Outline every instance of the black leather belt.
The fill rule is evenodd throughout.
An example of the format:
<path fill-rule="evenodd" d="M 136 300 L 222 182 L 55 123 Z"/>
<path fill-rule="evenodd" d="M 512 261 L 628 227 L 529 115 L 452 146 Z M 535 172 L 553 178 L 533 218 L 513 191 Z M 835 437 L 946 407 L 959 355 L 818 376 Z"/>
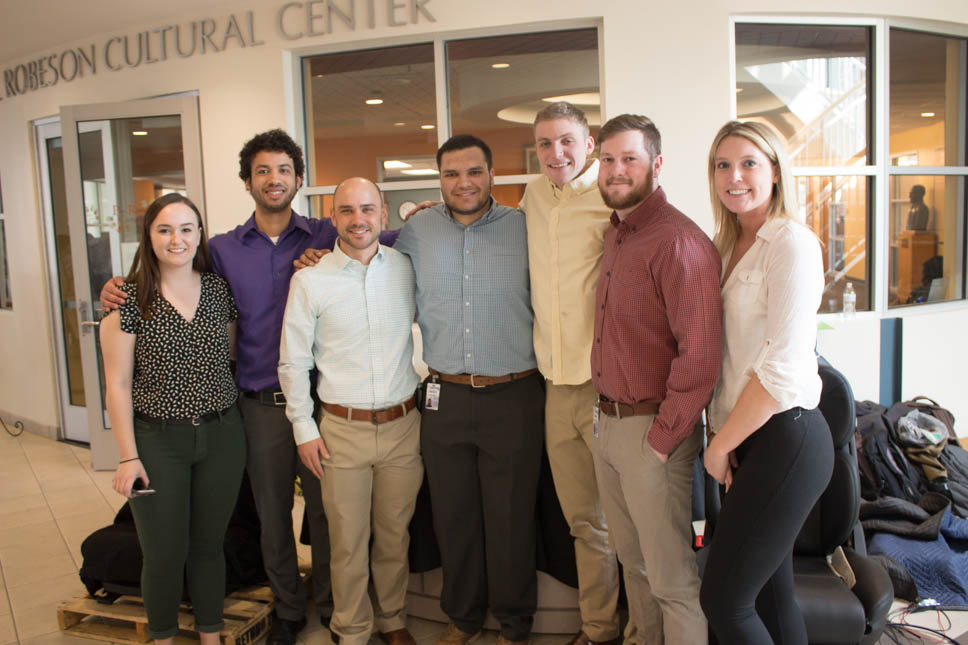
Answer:
<path fill-rule="evenodd" d="M 263 391 L 242 391 L 242 397 L 258 400 L 263 405 L 274 407 L 279 406 L 286 406 L 285 394 L 281 391 L 275 391 L 265 390 Z"/>
<path fill-rule="evenodd" d="M 134 418 L 144 421 L 154 423 L 164 423 L 168 425 L 187 425 L 198 426 L 209 422 L 218 420 L 230 412 L 235 403 L 223 410 L 208 413 L 196 417 L 186 418 L 164 418 L 151 416 L 137 411 L 134 412 Z"/>

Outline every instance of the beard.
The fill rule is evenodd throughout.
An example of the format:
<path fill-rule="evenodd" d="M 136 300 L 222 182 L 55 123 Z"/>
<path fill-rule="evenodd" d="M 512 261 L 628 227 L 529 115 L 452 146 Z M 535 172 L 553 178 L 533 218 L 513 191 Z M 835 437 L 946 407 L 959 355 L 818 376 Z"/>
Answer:
<path fill-rule="evenodd" d="M 599 184 L 599 189 L 604 202 L 609 207 L 615 210 L 623 210 L 635 206 L 645 200 L 654 191 L 654 174 L 652 169 L 650 168 L 644 182 L 637 185 L 632 185 L 629 191 L 623 195 L 612 196 L 607 191 L 607 186 L 604 187 Z"/>
<path fill-rule="evenodd" d="M 282 200 L 278 203 L 272 203 L 268 202 L 260 191 L 255 189 L 250 189 L 250 194 L 258 206 L 264 211 L 268 213 L 277 213 L 285 211 L 289 209 L 299 187 L 294 184 L 283 196 Z"/>

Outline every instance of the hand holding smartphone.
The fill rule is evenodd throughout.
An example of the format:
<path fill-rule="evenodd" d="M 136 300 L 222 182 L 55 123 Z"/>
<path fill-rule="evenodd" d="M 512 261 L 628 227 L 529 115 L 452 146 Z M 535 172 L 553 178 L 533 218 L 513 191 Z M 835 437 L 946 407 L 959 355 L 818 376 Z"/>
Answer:
<path fill-rule="evenodd" d="M 139 477 L 133 481 L 131 492 L 132 497 L 139 497 L 153 494 L 157 491 L 151 488 L 146 488 L 144 481 Z"/>

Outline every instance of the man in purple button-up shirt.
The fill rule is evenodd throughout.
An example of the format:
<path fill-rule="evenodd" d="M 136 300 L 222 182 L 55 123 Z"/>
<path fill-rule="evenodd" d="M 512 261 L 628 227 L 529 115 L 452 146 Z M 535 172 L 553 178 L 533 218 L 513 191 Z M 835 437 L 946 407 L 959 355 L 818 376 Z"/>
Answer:
<path fill-rule="evenodd" d="M 240 401 L 248 443 L 248 471 L 262 527 L 262 552 L 275 599 L 276 620 L 268 637 L 268 645 L 293 645 L 305 624 L 306 598 L 299 574 L 291 516 L 295 475 L 301 478 L 312 547 L 313 596 L 324 626 L 331 615 L 328 527 L 321 503 L 320 482 L 299 460 L 290 423 L 285 416 L 285 402 L 277 376 L 282 321 L 295 261 L 307 248 L 332 249 L 338 233 L 329 219 L 310 219 L 294 213 L 290 205 L 303 180 L 304 164 L 301 148 L 284 131 L 276 129 L 258 135 L 246 143 L 240 153 L 240 177 L 256 203 L 253 216 L 233 230 L 208 240 L 215 270 L 229 282 L 238 308 L 236 359 L 236 378 L 242 395 Z M 123 298 L 110 281 L 102 293 L 101 301 L 105 308 L 112 308 Z M 392 246 L 398 231 L 383 232 L 380 243 Z"/>

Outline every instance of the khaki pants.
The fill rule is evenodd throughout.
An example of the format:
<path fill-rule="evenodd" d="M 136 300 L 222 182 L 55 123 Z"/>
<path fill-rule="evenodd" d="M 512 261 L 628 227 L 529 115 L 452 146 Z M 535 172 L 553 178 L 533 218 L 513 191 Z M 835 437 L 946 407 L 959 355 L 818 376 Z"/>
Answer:
<path fill-rule="evenodd" d="M 414 410 L 404 417 L 379 425 L 361 421 L 349 421 L 326 413 L 320 425 L 320 431 L 332 458 L 324 461 L 323 505 L 329 522 L 334 610 L 331 626 L 344 645 L 365 645 L 374 627 L 382 633 L 406 627 L 405 599 L 409 573 L 408 560 L 409 533 L 408 529 L 423 476 L 423 467 L 419 453 L 420 413 Z M 373 605 L 367 592 L 371 570 L 373 589 Z M 372 545 L 367 552 L 372 534 Z"/>
<path fill-rule="evenodd" d="M 598 395 L 591 381 L 578 385 L 555 385 L 549 379 L 546 383 L 546 445 L 558 497 L 566 520 L 574 537 L 579 587 L 579 604 L 582 620 L 582 630 L 592 641 L 609 641 L 619 636 L 619 621 L 616 609 L 619 589 L 618 566 L 615 550 L 610 543 L 605 516 L 599 497 L 592 454 L 593 430 L 593 411 Z"/>
<path fill-rule="evenodd" d="M 629 599 L 630 613 L 638 629 L 637 642 L 641 644 L 662 643 L 669 645 L 705 645 L 707 641 L 707 623 L 699 603 L 699 580 L 695 556 L 691 547 L 691 497 L 693 464 L 701 446 L 701 434 L 695 431 L 670 454 L 667 463 L 663 464 L 649 447 L 646 437 L 654 419 L 652 415 L 635 416 L 619 419 L 602 414 L 599 420 L 599 431 L 593 447 L 595 469 L 603 504 L 618 554 L 630 581 Z"/>

